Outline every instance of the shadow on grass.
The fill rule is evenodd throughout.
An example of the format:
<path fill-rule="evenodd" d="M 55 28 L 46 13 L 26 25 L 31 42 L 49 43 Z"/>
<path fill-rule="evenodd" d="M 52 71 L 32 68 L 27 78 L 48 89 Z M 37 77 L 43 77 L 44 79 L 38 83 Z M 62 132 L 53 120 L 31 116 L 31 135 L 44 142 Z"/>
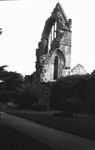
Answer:
<path fill-rule="evenodd" d="M 51 148 L 48 146 L 44 144 L 39 142 L 40 141 L 35 140 L 32 138 L 30 138 L 22 133 L 20 133 L 20 132 L 13 129 L 3 124 L 1 124 L 0 135 L 1 138 L 0 143 L 0 148 L 3 150 L 8 150 L 6 149 L 11 150 L 30 150 L 28 149 L 37 150 L 39 149 L 44 150 L 53 150 L 55 149 Z"/>

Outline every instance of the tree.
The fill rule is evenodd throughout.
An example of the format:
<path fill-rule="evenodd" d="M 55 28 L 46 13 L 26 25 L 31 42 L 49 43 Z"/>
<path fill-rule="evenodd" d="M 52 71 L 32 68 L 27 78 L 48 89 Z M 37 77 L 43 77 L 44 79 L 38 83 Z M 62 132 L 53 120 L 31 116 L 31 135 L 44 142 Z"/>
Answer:
<path fill-rule="evenodd" d="M 9 71 L 5 70 L 5 67 L 7 67 L 7 65 L 3 66 L 0 66 L 0 78 L 1 82 L 0 87 L 1 91 L 0 89 L 0 101 L 4 101 L 2 102 L 8 101 L 12 101 L 16 100 L 20 93 L 23 89 L 23 76 L 20 74 L 16 72 L 11 72 L 13 71 L 7 72 Z"/>
<path fill-rule="evenodd" d="M 0 66 L 0 80 L 3 81 L 4 81 L 4 80 L 7 75 L 8 71 L 5 70 L 5 68 L 9 66 L 6 65 L 2 65 L 4 66 Z"/>

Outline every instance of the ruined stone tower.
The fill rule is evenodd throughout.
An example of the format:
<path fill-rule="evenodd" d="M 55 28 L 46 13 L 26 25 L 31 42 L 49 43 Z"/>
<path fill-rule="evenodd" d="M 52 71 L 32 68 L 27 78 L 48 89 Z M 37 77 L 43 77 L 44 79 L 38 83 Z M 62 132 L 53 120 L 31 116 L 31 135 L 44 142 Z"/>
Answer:
<path fill-rule="evenodd" d="M 65 76 L 69 68 L 70 70 L 71 52 L 71 19 L 67 19 L 67 18 L 64 11 L 59 3 L 57 3 L 56 6 L 51 14 L 51 15 L 46 21 L 43 31 L 41 40 L 38 45 L 38 49 L 36 51 L 36 60 L 37 58 L 36 65 L 36 72 L 38 75 L 40 79 L 40 81 L 44 82 L 53 81 L 61 77 L 61 76 Z"/>

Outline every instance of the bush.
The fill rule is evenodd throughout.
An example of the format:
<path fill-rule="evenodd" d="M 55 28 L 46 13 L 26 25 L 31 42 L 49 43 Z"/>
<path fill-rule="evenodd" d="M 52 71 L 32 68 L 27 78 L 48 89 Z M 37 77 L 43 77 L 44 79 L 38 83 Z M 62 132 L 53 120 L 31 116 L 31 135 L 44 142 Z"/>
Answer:
<path fill-rule="evenodd" d="M 36 103 L 38 103 L 38 100 L 36 96 L 33 92 L 29 91 L 25 91 L 21 93 L 19 97 L 19 107 L 22 108 L 31 108 L 33 104 L 34 105 Z"/>
<path fill-rule="evenodd" d="M 35 94 L 36 95 L 38 99 L 38 103 L 35 105 L 35 109 L 38 110 L 44 111 L 49 109 L 50 107 L 50 95 L 51 83 L 38 82 L 33 84 L 32 85 L 32 89 Z"/>
<path fill-rule="evenodd" d="M 82 110 L 83 104 L 85 99 L 84 98 L 84 90 L 85 84 L 88 79 L 91 76 L 87 74 L 88 75 L 75 75 L 63 77 L 56 81 L 54 85 L 52 86 L 51 91 L 51 108 L 54 109 L 62 110 L 67 111 L 67 110 L 71 112 L 73 111 L 77 113 L 81 111 L 79 110 Z"/>
<path fill-rule="evenodd" d="M 75 96 L 71 98 L 64 101 L 63 102 L 63 110 L 66 112 L 70 112 L 75 114 L 76 115 L 82 111 L 83 102 L 82 101 L 76 94 Z"/>
<path fill-rule="evenodd" d="M 95 74 L 93 74 L 95 73 L 91 74 L 90 78 L 86 81 L 84 87 L 83 92 L 84 92 L 83 96 L 84 102 L 84 112 L 91 113 L 95 113 Z"/>
<path fill-rule="evenodd" d="M 5 103 L 10 101 L 10 93 L 5 90 L 4 90 L 0 92 L 0 102 Z"/>
<path fill-rule="evenodd" d="M 64 101 L 73 97 L 76 95 L 80 96 L 80 83 L 79 85 L 80 80 L 80 76 L 75 76 L 76 75 L 72 76 L 68 76 L 61 78 L 57 81 L 55 83 L 52 87 L 51 90 L 51 107 L 54 109 L 63 109 L 63 105 Z"/>

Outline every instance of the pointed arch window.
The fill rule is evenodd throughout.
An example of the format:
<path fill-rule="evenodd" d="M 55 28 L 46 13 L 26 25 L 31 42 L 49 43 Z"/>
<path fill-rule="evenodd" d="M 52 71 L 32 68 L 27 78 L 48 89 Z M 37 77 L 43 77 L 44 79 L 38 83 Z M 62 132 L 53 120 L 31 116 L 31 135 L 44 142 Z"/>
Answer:
<path fill-rule="evenodd" d="M 48 38 L 48 52 L 51 48 L 52 43 L 56 37 L 57 26 L 57 22 L 55 21 L 53 25 L 51 27 Z"/>
<path fill-rule="evenodd" d="M 58 77 L 58 63 L 59 59 L 58 54 L 55 58 L 54 63 L 54 79 L 55 81 Z"/>

